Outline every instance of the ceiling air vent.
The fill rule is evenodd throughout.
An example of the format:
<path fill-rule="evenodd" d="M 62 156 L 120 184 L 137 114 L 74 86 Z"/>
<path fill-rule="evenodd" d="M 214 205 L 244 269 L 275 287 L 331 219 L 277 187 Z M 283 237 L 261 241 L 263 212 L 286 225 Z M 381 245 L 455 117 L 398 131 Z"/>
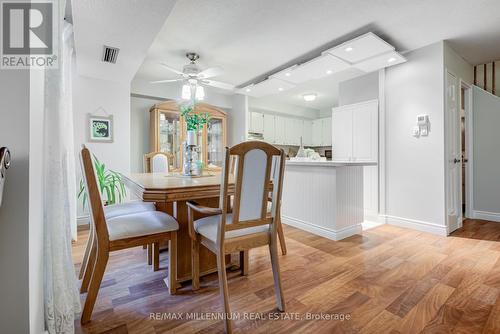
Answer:
<path fill-rule="evenodd" d="M 119 48 L 110 47 L 105 45 L 103 46 L 103 50 L 102 61 L 105 62 L 115 64 L 116 64 L 117 59 L 119 51 Z"/>

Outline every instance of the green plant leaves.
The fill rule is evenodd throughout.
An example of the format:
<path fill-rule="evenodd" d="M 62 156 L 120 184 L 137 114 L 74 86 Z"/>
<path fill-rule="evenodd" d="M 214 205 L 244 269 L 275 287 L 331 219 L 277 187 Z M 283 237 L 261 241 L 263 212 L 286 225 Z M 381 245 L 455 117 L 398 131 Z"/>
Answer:
<path fill-rule="evenodd" d="M 106 170 L 105 164 L 100 162 L 97 157 L 93 154 L 93 162 L 98 185 L 101 195 L 107 204 L 113 204 L 120 203 L 126 198 L 126 188 L 120 174 L 112 170 Z M 83 208 L 85 209 L 88 197 L 83 180 L 80 180 L 79 193 L 78 191 L 77 197 L 82 199 Z"/>
<path fill-rule="evenodd" d="M 210 119 L 210 114 L 208 113 L 201 114 L 193 113 L 194 109 L 195 108 L 191 105 L 187 106 L 181 106 L 181 116 L 185 118 L 187 129 L 187 131 L 198 131 L 202 128 L 204 124 L 207 124 Z"/>

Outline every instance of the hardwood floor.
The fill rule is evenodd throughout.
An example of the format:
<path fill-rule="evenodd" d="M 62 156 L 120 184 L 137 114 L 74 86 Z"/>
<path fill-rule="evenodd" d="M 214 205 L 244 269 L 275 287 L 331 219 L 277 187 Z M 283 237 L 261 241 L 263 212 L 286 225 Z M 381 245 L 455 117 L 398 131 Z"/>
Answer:
<path fill-rule="evenodd" d="M 467 221 L 463 228 L 447 238 L 385 225 L 366 231 L 362 235 L 335 242 L 286 226 L 288 254 L 280 257 L 287 313 L 277 314 L 268 248 L 255 249 L 250 254 L 249 276 L 243 277 L 236 272 L 229 273 L 229 294 L 232 311 L 241 315 L 234 323 L 236 333 L 484 333 L 500 333 L 500 244 L 499 240 L 500 224 L 481 221 Z M 223 321 L 214 318 L 221 309 L 217 279 L 215 274 L 202 279 L 200 291 L 192 292 L 190 286 L 185 286 L 174 296 L 170 296 L 163 281 L 167 276 L 167 253 L 161 253 L 161 270 L 155 273 L 147 266 L 145 249 L 138 248 L 112 253 L 91 322 L 83 328 L 76 321 L 76 333 L 223 333 Z M 82 230 L 74 247 L 75 270 L 79 268 L 87 232 Z M 316 316 L 350 316 L 343 320 L 296 320 L 309 314 Z M 187 320 L 185 316 L 197 314 L 199 318 Z M 168 314 L 172 319 L 164 319 Z"/>

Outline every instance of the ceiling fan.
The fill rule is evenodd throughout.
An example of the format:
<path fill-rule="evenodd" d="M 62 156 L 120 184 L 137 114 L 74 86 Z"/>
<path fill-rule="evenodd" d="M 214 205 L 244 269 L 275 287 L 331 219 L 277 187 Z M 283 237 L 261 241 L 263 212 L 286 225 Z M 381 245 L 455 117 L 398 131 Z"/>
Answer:
<path fill-rule="evenodd" d="M 203 70 L 198 65 L 196 62 L 200 57 L 197 53 L 190 52 L 185 55 L 190 61 L 190 63 L 184 66 L 182 71 L 175 69 L 164 63 L 160 64 L 168 69 L 168 70 L 181 76 L 180 78 L 174 79 L 169 79 L 150 82 L 153 83 L 162 83 L 184 81 L 191 86 L 204 85 L 210 86 L 226 90 L 234 90 L 234 85 L 209 79 L 221 75 L 224 71 L 218 67 L 213 67 Z"/>

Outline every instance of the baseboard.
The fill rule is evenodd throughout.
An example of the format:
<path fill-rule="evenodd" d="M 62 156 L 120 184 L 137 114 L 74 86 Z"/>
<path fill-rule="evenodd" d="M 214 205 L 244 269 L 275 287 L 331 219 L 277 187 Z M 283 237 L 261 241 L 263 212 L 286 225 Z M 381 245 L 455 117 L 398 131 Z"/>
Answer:
<path fill-rule="evenodd" d="M 77 225 L 88 225 L 90 222 L 90 216 L 86 215 L 85 216 L 81 216 L 77 217 Z"/>
<path fill-rule="evenodd" d="M 375 220 L 365 220 L 362 224 L 362 230 L 365 231 L 374 228 L 378 227 L 385 224 L 385 222 L 381 222 L 377 219 Z"/>
<path fill-rule="evenodd" d="M 369 210 L 365 210 L 364 213 L 364 220 L 366 221 L 373 222 L 377 222 L 378 220 L 379 215 L 377 211 Z"/>
<path fill-rule="evenodd" d="M 361 224 L 356 224 L 356 225 L 337 230 L 330 229 L 311 223 L 303 221 L 283 215 L 282 214 L 281 219 L 282 223 L 288 225 L 292 226 L 311 233 L 316 235 L 330 239 L 336 241 L 342 240 L 355 234 L 361 234 L 362 230 Z"/>
<path fill-rule="evenodd" d="M 448 234 L 447 227 L 445 226 L 427 222 L 405 218 L 387 215 L 384 216 L 387 225 L 388 224 L 400 227 L 407 228 L 442 236 L 447 236 Z"/>
<path fill-rule="evenodd" d="M 485 211 L 472 210 L 472 218 L 477 219 L 492 221 L 496 222 L 500 222 L 500 213 L 487 212 Z"/>

